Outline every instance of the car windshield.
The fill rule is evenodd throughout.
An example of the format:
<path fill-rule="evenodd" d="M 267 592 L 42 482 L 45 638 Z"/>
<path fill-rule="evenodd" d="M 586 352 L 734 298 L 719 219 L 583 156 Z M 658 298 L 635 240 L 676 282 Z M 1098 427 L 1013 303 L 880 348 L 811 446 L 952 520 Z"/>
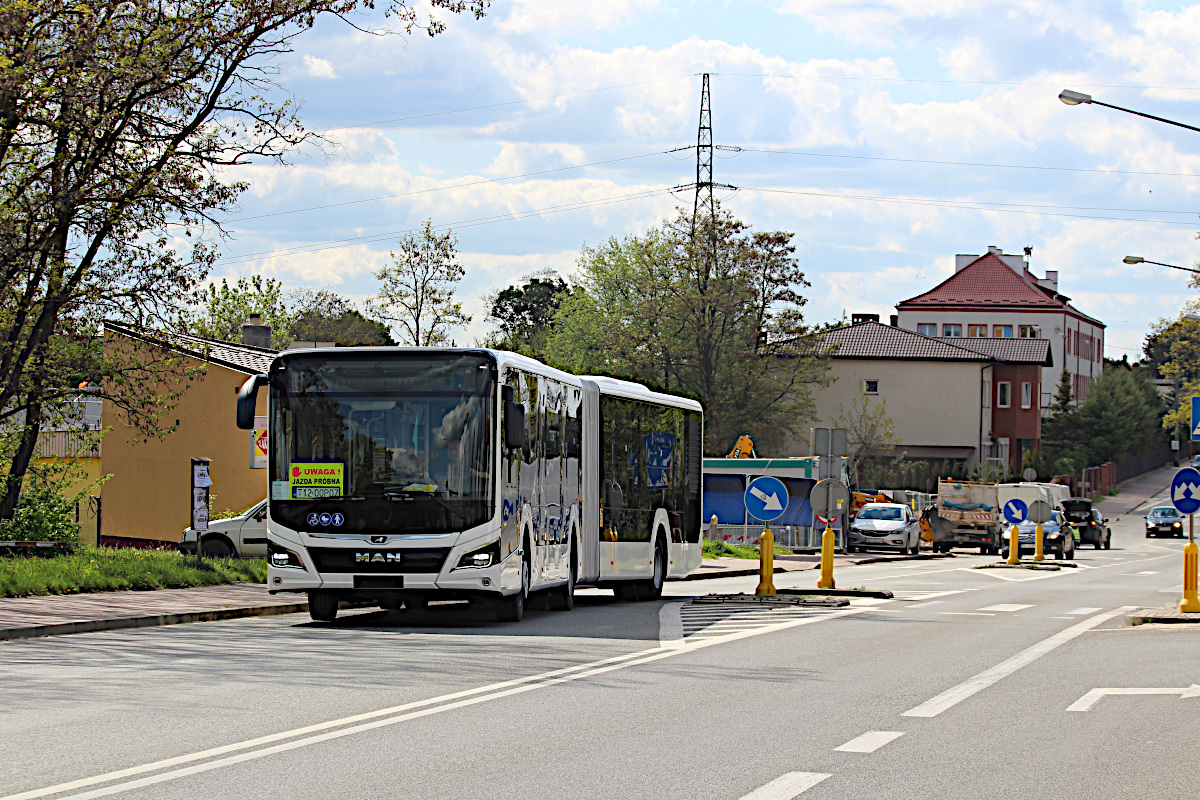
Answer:
<path fill-rule="evenodd" d="M 865 507 L 858 514 L 857 519 L 862 520 L 882 520 L 897 521 L 902 519 L 902 514 L 901 509 L 893 507 Z"/>
<path fill-rule="evenodd" d="M 1178 514 L 1174 508 L 1165 508 L 1162 507 L 1153 509 L 1149 516 L 1152 518 L 1169 518 L 1178 516 Z"/>

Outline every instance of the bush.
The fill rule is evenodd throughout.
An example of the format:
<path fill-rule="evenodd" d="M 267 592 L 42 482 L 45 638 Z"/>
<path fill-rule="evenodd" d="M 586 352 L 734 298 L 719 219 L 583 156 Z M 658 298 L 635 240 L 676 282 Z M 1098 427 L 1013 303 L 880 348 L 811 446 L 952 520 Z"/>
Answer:
<path fill-rule="evenodd" d="M 31 471 L 12 519 L 0 522 L 0 540 L 15 541 L 55 541 L 66 542 L 74 548 L 79 544 L 79 526 L 75 518 L 75 503 L 61 494 L 56 485 L 40 473 Z"/>

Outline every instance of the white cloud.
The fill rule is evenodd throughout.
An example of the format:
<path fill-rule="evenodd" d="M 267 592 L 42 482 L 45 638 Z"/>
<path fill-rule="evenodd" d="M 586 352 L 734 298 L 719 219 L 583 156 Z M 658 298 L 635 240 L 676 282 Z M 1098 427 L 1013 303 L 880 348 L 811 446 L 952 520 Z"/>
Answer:
<path fill-rule="evenodd" d="M 602 2 L 566 2 L 562 0 L 514 0 L 510 14 L 498 22 L 497 26 L 500 31 L 511 34 L 556 34 L 613 28 L 624 25 L 657 8 L 662 0 L 606 0 Z"/>
<path fill-rule="evenodd" d="M 305 54 L 302 61 L 304 72 L 308 77 L 322 79 L 336 79 L 337 77 L 333 64 L 328 60 Z"/>

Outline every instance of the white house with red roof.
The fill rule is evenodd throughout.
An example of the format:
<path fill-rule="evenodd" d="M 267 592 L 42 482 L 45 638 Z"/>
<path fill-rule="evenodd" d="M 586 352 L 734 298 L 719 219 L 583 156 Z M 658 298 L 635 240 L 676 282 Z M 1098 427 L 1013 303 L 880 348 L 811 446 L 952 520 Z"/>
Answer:
<path fill-rule="evenodd" d="M 1041 397 L 1020 399 L 1044 410 L 1049 407 L 1063 367 L 1071 374 L 1073 395 L 1077 403 L 1086 398 L 1091 383 L 1102 375 L 1105 324 L 1074 307 L 1069 298 L 1058 291 L 1058 271 L 1047 271 L 1042 279 L 1030 272 L 1027 256 L 1004 254 L 1000 249 L 991 245 L 983 256 L 957 255 L 955 273 L 930 291 L 897 304 L 897 327 L 926 335 L 950 338 L 1037 338 L 1049 340 L 1053 366 L 1042 367 L 1040 386 L 1032 387 Z M 1013 404 L 1017 398 L 997 398 Z"/>

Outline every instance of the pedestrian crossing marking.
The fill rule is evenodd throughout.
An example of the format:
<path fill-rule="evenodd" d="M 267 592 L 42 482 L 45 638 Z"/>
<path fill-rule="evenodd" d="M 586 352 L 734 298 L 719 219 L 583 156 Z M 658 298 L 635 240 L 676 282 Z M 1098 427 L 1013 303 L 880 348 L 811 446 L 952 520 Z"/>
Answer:
<path fill-rule="evenodd" d="M 979 611 L 1002 612 L 1014 612 L 1033 607 L 1032 605 L 1018 604 L 997 604 L 994 605 L 978 609 Z"/>
<path fill-rule="evenodd" d="M 697 606 L 689 603 L 680 608 L 683 638 L 697 640 L 762 628 L 788 621 L 844 612 L 845 608 L 829 607 L 784 606 L 772 608 L 702 605 Z"/>
<path fill-rule="evenodd" d="M 1083 607 L 1065 613 L 1072 616 L 1092 614 L 1101 611 L 1101 608 L 1091 607 Z"/>

